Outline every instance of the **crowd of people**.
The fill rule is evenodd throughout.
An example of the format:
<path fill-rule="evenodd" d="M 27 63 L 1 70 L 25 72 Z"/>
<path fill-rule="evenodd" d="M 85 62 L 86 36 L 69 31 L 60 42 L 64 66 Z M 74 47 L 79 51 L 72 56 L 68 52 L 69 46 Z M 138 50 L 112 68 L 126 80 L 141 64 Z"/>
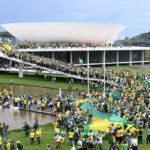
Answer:
<path fill-rule="evenodd" d="M 0 44 L 6 43 L 10 43 L 12 44 L 14 48 L 19 49 L 40 49 L 57 48 L 87 48 L 91 47 L 89 48 L 104 47 L 121 47 L 125 46 L 127 47 L 132 46 L 132 44 L 128 42 L 123 43 L 122 41 L 120 44 L 120 41 L 118 42 L 113 43 L 115 44 L 109 43 L 105 44 L 99 43 L 95 44 L 91 43 L 87 43 L 73 42 L 40 42 L 26 41 L 22 42 L 17 40 L 17 39 L 13 37 L 12 38 L 10 37 L 5 38 L 7 37 L 3 38 L 0 42 Z"/>
<path fill-rule="evenodd" d="M 4 45 L 6 49 L 5 49 L 4 53 L 10 57 L 16 58 L 22 60 L 22 61 L 38 65 L 42 67 L 44 67 L 58 71 L 60 71 L 69 74 L 79 76 L 82 78 L 87 78 L 87 76 L 88 68 L 83 66 L 82 64 L 78 65 L 78 66 L 73 64 L 64 62 L 59 60 L 52 59 L 45 57 L 29 53 L 25 53 L 19 52 L 15 50 L 12 50 L 12 46 L 6 44 Z M 91 78 L 98 79 L 102 79 L 104 78 L 103 73 L 104 72 L 103 68 L 90 68 L 89 71 L 89 77 Z M 113 71 L 107 71 L 106 74 L 106 80 L 111 76 L 112 76 L 111 79 L 113 79 L 118 73 L 117 71 L 111 72 Z"/>
<path fill-rule="evenodd" d="M 99 44 L 87 43 L 71 42 L 34 42 L 30 41 L 32 42 L 28 41 L 22 42 L 15 39 L 9 39 L 9 41 L 7 40 L 3 40 L 3 42 L 8 42 L 14 45 L 14 48 L 19 49 L 41 49 L 56 48 L 83 48 L 94 47 L 92 48 L 99 47 L 107 47 L 105 46 L 109 47 L 112 46 L 111 43 L 107 44 Z"/>
<path fill-rule="evenodd" d="M 0 68 L 2 68 L 6 69 L 10 67 L 9 61 L 1 58 L 0 61 Z"/>
<path fill-rule="evenodd" d="M 137 74 L 131 71 L 122 71 L 118 72 L 119 76 L 117 80 L 118 86 L 113 88 L 113 85 L 109 85 L 106 89 L 106 97 L 107 101 L 106 106 L 102 96 L 102 91 L 101 94 L 95 90 L 92 92 L 91 97 L 93 98 L 91 103 L 98 111 L 113 114 L 111 113 L 115 113 L 120 117 L 125 118 L 133 125 L 129 126 L 122 126 L 119 123 L 118 126 L 114 126 L 114 124 L 111 124 L 109 133 L 107 134 L 110 136 L 109 143 L 109 150 L 119 149 L 122 147 L 127 147 L 124 149 L 129 150 L 129 149 L 138 150 L 138 144 L 142 144 L 143 134 L 143 129 L 147 127 L 147 134 L 146 143 L 149 144 L 150 142 L 150 106 L 149 83 L 149 77 L 144 75 Z M 94 115 L 92 111 L 84 111 L 80 114 L 77 113 L 78 107 L 77 109 L 75 105 L 71 105 L 73 106 L 63 115 L 59 116 L 59 120 L 55 123 L 56 143 L 56 147 L 59 149 L 64 140 L 64 130 L 66 131 L 66 135 L 68 135 L 69 139 L 71 145 L 77 145 L 78 149 L 92 149 L 100 142 L 99 149 L 104 149 L 100 146 L 102 146 L 102 140 L 99 141 L 99 137 L 102 136 L 101 132 L 95 133 L 91 130 L 89 133 L 85 133 L 84 129 L 84 125 L 91 122 L 91 119 Z M 89 98 L 89 95 L 83 95 L 83 99 Z"/>
<path fill-rule="evenodd" d="M 4 123 L 1 123 L 0 121 L 0 150 L 23 150 L 23 146 L 21 142 L 19 140 L 15 142 L 9 139 L 8 136 L 8 132 L 9 126 Z"/>
<path fill-rule="evenodd" d="M 124 147 L 124 150 L 138 150 L 138 144 L 143 144 L 143 129 L 147 128 L 146 129 L 147 138 L 145 139 L 147 144 L 150 144 L 150 75 L 140 74 L 133 71 L 119 70 L 111 70 L 106 72 L 105 78 L 108 83 L 105 90 L 106 96 L 103 95 L 103 82 L 99 81 L 98 82 L 90 81 L 90 94 L 86 93 L 81 93 L 77 96 L 68 95 L 57 96 L 57 98 L 53 98 L 49 95 L 38 97 L 35 95 L 32 96 L 23 94 L 17 95 L 5 89 L 0 92 L 0 98 L 1 102 L 6 103 L 12 104 L 16 107 L 38 110 L 54 112 L 59 114 L 58 119 L 54 124 L 54 129 L 55 135 L 54 139 L 56 148 L 60 149 L 62 144 L 66 143 L 66 140 L 69 139 L 68 143 L 72 148 L 72 150 L 76 148 L 80 150 L 91 150 L 97 147 L 101 150 L 105 149 L 103 146 L 103 141 L 104 135 L 102 131 L 93 132 L 93 130 L 85 131 L 85 125 L 93 122 L 94 113 L 92 109 L 90 110 L 88 109 L 84 110 L 80 109 L 80 107 L 76 105 L 76 100 L 88 100 L 90 104 L 98 111 L 102 113 L 116 114 L 118 116 L 127 120 L 131 125 L 120 125 L 122 124 L 115 125 L 114 123 L 110 124 L 109 131 L 105 136 L 109 138 L 108 142 L 109 144 L 109 150 L 118 150 Z M 60 61 L 50 59 L 26 53 L 22 54 L 15 51 L 7 51 L 6 54 L 12 57 L 20 59 L 24 61 L 34 63 L 38 65 L 76 75 L 80 75 L 82 77 L 86 77 L 87 72 L 87 68 L 80 66 L 76 66 L 72 64 L 68 64 Z M 35 136 L 39 145 L 41 142 L 42 129 L 38 127 L 38 122 L 36 122 L 34 128 L 37 128 L 34 130 L 30 130 L 29 126 L 25 123 L 25 135 L 30 137 L 31 144 L 35 144 L 34 143 Z M 97 79 L 103 79 L 103 69 L 97 68 L 90 68 L 90 77 Z"/>
<path fill-rule="evenodd" d="M 106 80 L 113 80 L 112 84 L 111 83 L 106 86 L 106 98 L 103 97 L 103 83 L 99 82 L 91 82 L 91 94 L 89 95 L 86 93 L 81 93 L 77 96 L 64 95 L 53 98 L 49 95 L 40 97 L 28 95 L 21 94 L 17 96 L 11 92 L 5 89 L 0 92 L 0 99 L 4 101 L 12 102 L 16 108 L 17 106 L 30 109 L 31 107 L 36 110 L 48 111 L 52 112 L 59 113 L 58 120 L 54 123 L 56 135 L 54 139 L 56 143 L 56 147 L 58 150 L 68 137 L 69 139 L 69 144 L 73 147 L 77 146 L 79 150 L 80 149 L 92 149 L 97 146 L 100 149 L 104 149 L 102 143 L 103 135 L 101 131 L 97 133 L 93 132 L 92 130 L 88 133 L 85 132 L 84 127 L 87 123 L 91 123 L 92 121 L 93 114 L 92 110 L 88 110 L 84 111 L 76 106 L 76 100 L 83 99 L 83 100 L 88 99 L 91 105 L 100 112 L 105 113 L 114 113 L 123 118 L 127 119 L 132 125 L 130 126 L 121 126 L 119 123 L 116 127 L 113 123 L 110 127 L 109 136 L 110 134 L 109 145 L 110 149 L 118 149 L 122 146 L 125 146 L 129 149 L 137 150 L 138 144 L 142 144 L 143 134 L 143 129 L 147 127 L 147 143 L 150 143 L 150 96 L 149 92 L 150 80 L 149 75 L 139 74 L 132 71 L 127 71 L 119 70 L 117 71 L 110 71 L 106 72 Z M 33 131 L 35 136 L 36 131 Z M 117 86 L 113 84 L 115 82 Z M 35 142 L 31 140 L 31 143 Z M 105 98 L 105 103 L 103 102 Z"/>
<path fill-rule="evenodd" d="M 9 57 L 13 57 L 21 60 L 27 62 L 39 65 L 40 66 L 52 69 L 66 73 L 74 75 L 81 76 L 83 78 L 87 78 L 87 73 L 88 69 L 87 68 L 82 66 L 82 64 L 79 66 L 70 63 L 66 63 L 59 60 L 55 60 L 41 56 L 36 55 L 29 53 L 24 53 L 18 52 L 14 50 L 10 49 L 12 48 L 10 46 L 5 52 Z M 90 70 L 89 77 L 92 78 L 99 79 L 103 79 L 103 69 L 98 69 L 90 68 Z M 113 75 L 112 73 L 111 75 Z M 110 74 L 109 75 L 110 77 Z"/>
<path fill-rule="evenodd" d="M 8 136 L 8 132 L 9 126 L 4 123 L 1 123 L 0 121 L 0 150 L 23 150 L 23 145 L 20 140 L 18 140 L 15 142 L 7 137 L 10 137 Z M 37 143 L 39 144 L 41 143 L 42 129 L 39 125 L 38 121 L 36 120 L 33 127 L 31 128 L 25 121 L 24 127 L 23 125 L 24 134 L 25 132 L 25 137 L 29 138 L 31 144 L 34 144 L 35 140 L 35 138 L 37 139 Z"/>
<path fill-rule="evenodd" d="M 26 121 L 23 127 L 24 131 L 26 137 L 30 138 L 30 143 L 33 144 L 34 144 L 35 140 L 35 137 L 37 139 L 37 143 L 40 144 L 41 143 L 42 129 L 39 125 L 38 120 L 36 120 L 33 127 L 35 128 L 30 128 L 29 124 L 27 122 Z"/>

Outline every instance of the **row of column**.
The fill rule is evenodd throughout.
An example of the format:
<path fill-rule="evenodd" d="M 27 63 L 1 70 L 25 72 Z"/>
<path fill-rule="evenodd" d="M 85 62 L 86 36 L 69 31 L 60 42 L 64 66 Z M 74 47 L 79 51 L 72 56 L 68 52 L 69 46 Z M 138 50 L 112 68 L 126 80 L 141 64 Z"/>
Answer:
<path fill-rule="evenodd" d="M 132 59 L 133 55 L 132 57 L 132 51 L 129 51 L 129 65 L 132 66 L 132 61 L 133 63 Z M 119 51 L 116 51 L 116 65 L 119 66 Z M 142 52 L 142 59 L 141 64 L 144 65 L 144 49 Z M 70 53 L 70 63 L 72 63 L 72 50 Z M 107 53 L 105 52 L 107 51 L 103 51 L 103 62 L 104 64 L 104 59 L 106 59 L 106 55 L 104 55 L 104 52 Z M 88 56 L 88 55 L 87 53 L 87 58 Z M 88 51 L 86 52 L 88 53 Z M 89 57 L 90 57 L 90 56 L 89 55 Z M 53 58 L 53 57 L 52 56 L 52 58 Z M 89 61 L 89 63 L 90 63 L 90 62 Z"/>
<path fill-rule="evenodd" d="M 132 66 L 132 61 L 133 63 L 132 58 L 132 51 L 130 51 L 129 54 L 129 65 Z M 145 58 L 144 54 L 144 50 L 142 50 L 142 59 L 141 64 L 144 65 L 144 56 Z M 117 53 L 119 53 L 118 50 Z"/>
<path fill-rule="evenodd" d="M 132 51 L 129 51 L 129 64 L 131 67 L 133 62 L 132 59 Z M 116 54 L 116 65 L 119 66 L 119 51 L 117 51 Z M 144 65 L 144 59 L 145 55 L 144 54 L 144 49 L 142 52 L 142 59 L 141 64 Z M 107 63 L 105 62 L 106 58 L 106 54 L 105 56 L 106 51 L 104 51 L 103 54 L 103 64 L 104 62 Z"/>
<path fill-rule="evenodd" d="M 119 66 L 119 51 L 116 51 L 116 65 Z M 129 65 L 132 66 L 132 51 L 129 51 Z M 144 49 L 142 52 L 142 59 L 141 64 L 144 65 Z M 71 60 L 73 60 L 72 57 L 73 59 L 72 52 L 72 51 L 70 51 L 70 63 L 74 62 Z M 54 52 L 52 52 L 52 59 L 54 60 L 55 59 L 54 54 Z M 103 63 L 105 58 L 104 57 L 104 50 L 103 53 Z M 106 51 L 105 50 L 105 52 L 106 52 Z M 87 53 L 87 55 L 88 55 L 88 54 Z M 105 54 L 105 56 L 106 56 L 106 55 Z M 89 55 L 89 57 L 90 57 L 90 56 Z"/>

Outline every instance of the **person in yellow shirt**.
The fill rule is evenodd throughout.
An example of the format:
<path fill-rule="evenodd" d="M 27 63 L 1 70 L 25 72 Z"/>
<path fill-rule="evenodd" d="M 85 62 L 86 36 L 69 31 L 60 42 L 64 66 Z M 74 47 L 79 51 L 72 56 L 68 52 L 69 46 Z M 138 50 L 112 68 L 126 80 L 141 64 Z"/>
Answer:
<path fill-rule="evenodd" d="M 53 123 L 54 127 L 57 127 L 59 123 L 56 121 L 54 122 Z"/>
<path fill-rule="evenodd" d="M 116 131 L 115 137 L 116 141 L 119 141 L 120 139 L 120 132 L 118 128 Z"/>
<path fill-rule="evenodd" d="M 24 108 L 26 108 L 27 102 L 27 100 L 24 96 Z"/>
<path fill-rule="evenodd" d="M 73 140 L 74 136 L 74 132 L 72 131 L 71 131 L 68 133 L 69 137 L 69 144 L 72 145 Z"/>
<path fill-rule="evenodd" d="M 121 144 L 123 140 L 124 130 L 123 131 L 122 126 L 119 131 L 119 144 Z"/>
<path fill-rule="evenodd" d="M 31 130 L 30 135 L 30 140 L 31 144 L 34 144 L 34 139 L 35 135 L 34 130 Z"/>
<path fill-rule="evenodd" d="M 55 128 L 55 133 L 58 134 L 60 133 L 60 129 L 57 125 Z"/>
<path fill-rule="evenodd" d="M 10 140 L 9 140 L 6 145 L 6 150 L 11 150 L 11 147 Z"/>
<path fill-rule="evenodd" d="M 36 134 L 38 144 L 42 143 L 41 142 L 42 129 L 40 128 L 38 128 L 35 133 L 35 136 Z"/>
<path fill-rule="evenodd" d="M 137 130 L 134 124 L 130 129 L 130 131 L 134 134 L 135 134 Z"/>
<path fill-rule="evenodd" d="M 111 103 L 113 102 L 113 100 L 112 96 L 109 96 L 108 98 L 108 102 Z"/>

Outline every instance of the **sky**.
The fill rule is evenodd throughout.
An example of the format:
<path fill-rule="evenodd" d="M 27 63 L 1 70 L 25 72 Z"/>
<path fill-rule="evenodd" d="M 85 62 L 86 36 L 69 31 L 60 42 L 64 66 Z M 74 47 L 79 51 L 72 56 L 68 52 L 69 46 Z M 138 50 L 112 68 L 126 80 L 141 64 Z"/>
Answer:
<path fill-rule="evenodd" d="M 130 37 L 135 36 L 141 33 L 148 32 L 150 31 L 150 0 L 0 0 L 0 24 L 8 23 L 25 22 L 85 22 L 108 23 L 120 23 L 126 26 L 125 30 L 119 34 L 119 37 L 123 37 L 127 36 Z M 2 27 L 0 29 L 2 32 Z"/>

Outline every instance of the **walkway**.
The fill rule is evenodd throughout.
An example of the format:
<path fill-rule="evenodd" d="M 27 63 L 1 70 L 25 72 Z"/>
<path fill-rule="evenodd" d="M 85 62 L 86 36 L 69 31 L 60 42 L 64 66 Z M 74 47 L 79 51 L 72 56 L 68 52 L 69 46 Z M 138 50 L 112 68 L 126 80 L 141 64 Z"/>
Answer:
<path fill-rule="evenodd" d="M 88 78 L 83 78 L 79 76 L 65 73 L 61 71 L 54 70 L 49 68 L 39 66 L 39 65 L 23 61 L 22 60 L 10 57 L 9 57 L 0 51 L 0 56 L 1 58 L 5 58 L 5 59 L 13 61 L 19 63 L 30 66 L 35 68 L 45 70 L 43 71 L 48 71 L 50 73 L 61 74 L 62 75 L 76 79 L 83 80 L 88 80 Z M 89 78 L 90 81 L 100 81 L 100 79 Z M 102 79 L 101 81 L 103 81 Z"/>

